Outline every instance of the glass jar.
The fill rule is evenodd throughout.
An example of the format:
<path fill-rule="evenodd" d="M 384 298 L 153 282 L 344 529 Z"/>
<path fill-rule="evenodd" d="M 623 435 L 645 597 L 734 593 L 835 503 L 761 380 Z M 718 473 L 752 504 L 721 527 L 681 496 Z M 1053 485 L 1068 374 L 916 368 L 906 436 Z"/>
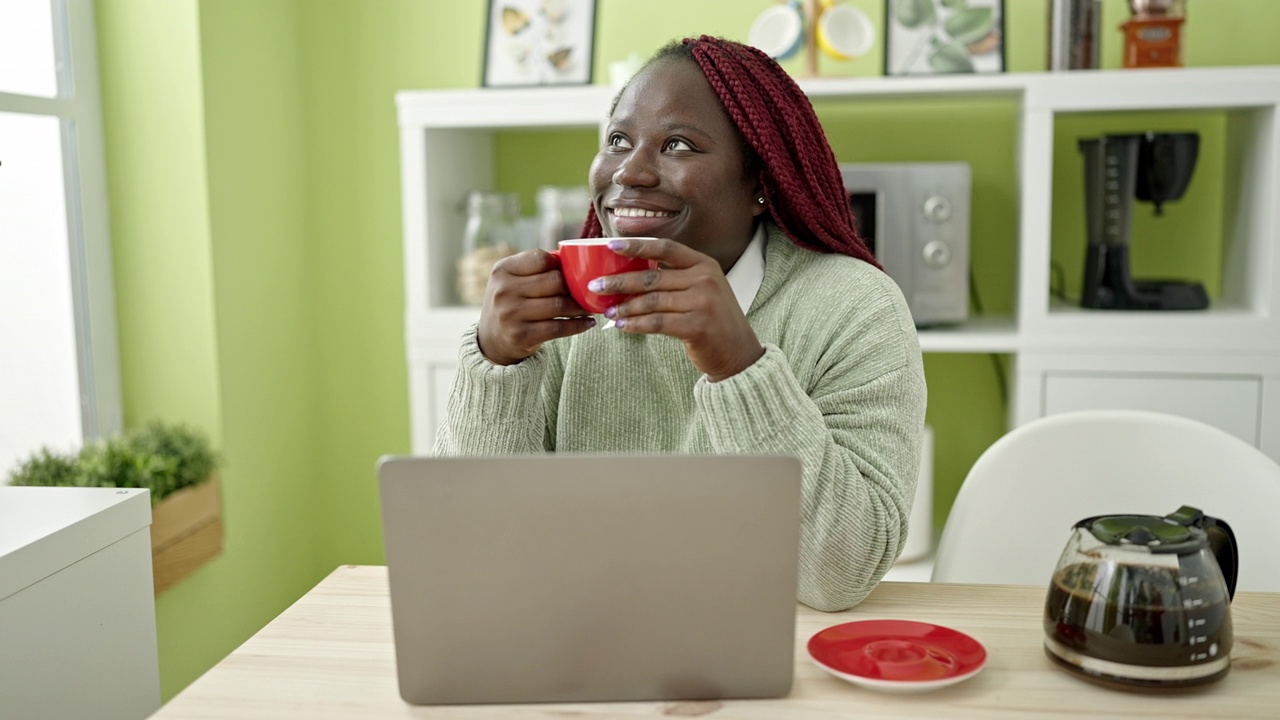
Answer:
<path fill-rule="evenodd" d="M 467 219 L 464 233 L 462 254 L 457 265 L 457 290 L 463 304 L 477 306 L 483 304 L 487 281 L 494 265 L 497 261 L 516 252 L 516 230 L 515 223 L 519 213 L 519 198 L 516 194 L 480 191 L 472 191 L 467 198 Z"/>
<path fill-rule="evenodd" d="M 547 186 L 539 189 L 536 195 L 539 222 L 538 243 L 543 250 L 551 251 L 557 249 L 560 240 L 579 238 L 581 229 L 591 203 L 589 190 L 586 186 L 556 187 Z"/>

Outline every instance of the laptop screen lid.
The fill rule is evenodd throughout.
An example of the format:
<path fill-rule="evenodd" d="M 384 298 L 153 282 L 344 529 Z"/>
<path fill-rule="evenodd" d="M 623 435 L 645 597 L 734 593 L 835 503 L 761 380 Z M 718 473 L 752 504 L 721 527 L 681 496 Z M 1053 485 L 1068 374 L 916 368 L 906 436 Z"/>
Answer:
<path fill-rule="evenodd" d="M 777 697 L 789 693 L 794 671 L 801 461 L 788 457 L 683 455 L 551 455 L 468 458 L 383 458 L 378 465 L 399 686 L 403 699 L 414 704 L 569 702 Z"/>

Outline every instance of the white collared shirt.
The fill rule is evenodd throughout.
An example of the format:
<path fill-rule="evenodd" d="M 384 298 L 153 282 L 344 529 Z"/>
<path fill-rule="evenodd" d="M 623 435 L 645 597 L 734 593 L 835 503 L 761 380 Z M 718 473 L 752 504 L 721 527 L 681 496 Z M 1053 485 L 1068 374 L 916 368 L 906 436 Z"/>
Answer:
<path fill-rule="evenodd" d="M 763 223 L 758 223 L 752 239 L 736 263 L 726 274 L 726 278 L 744 315 L 746 315 L 763 282 L 765 267 L 765 251 L 766 233 Z"/>

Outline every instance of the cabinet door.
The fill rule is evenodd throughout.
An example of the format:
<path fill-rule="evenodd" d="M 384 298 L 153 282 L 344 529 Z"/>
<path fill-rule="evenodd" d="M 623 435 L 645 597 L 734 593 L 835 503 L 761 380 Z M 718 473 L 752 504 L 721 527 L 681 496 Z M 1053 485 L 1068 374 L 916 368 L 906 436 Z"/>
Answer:
<path fill-rule="evenodd" d="M 1162 375 L 1072 373 L 1051 372 L 1044 375 L 1044 415 L 1090 409 L 1129 409 L 1162 412 L 1198 420 L 1228 432 L 1258 448 L 1260 440 L 1261 387 L 1263 378 L 1250 376 L 1174 374 Z"/>
<path fill-rule="evenodd" d="M 421 359 L 411 357 L 409 363 L 410 410 L 412 437 L 412 452 L 416 455 L 428 455 L 433 448 L 437 429 L 444 416 L 451 386 L 457 369 L 456 364 Z"/>
<path fill-rule="evenodd" d="M 433 430 L 444 418 L 450 391 L 457 369 L 455 365 L 435 364 L 432 368 L 433 396 L 433 405 L 432 426 Z"/>

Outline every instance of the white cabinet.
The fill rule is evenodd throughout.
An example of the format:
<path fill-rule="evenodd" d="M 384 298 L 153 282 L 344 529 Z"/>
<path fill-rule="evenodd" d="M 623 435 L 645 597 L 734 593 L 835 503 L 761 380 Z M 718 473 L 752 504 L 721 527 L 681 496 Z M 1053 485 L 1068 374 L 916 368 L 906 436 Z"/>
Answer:
<path fill-rule="evenodd" d="M 1013 357 L 1008 420 L 1013 426 L 1061 409 L 1122 405 L 1163 408 L 1232 426 L 1280 461 L 1280 179 L 1280 67 L 1105 71 L 924 78 L 831 78 L 800 82 L 810 97 L 830 102 L 865 98 L 953 100 L 1007 98 L 1017 103 L 1017 208 L 1018 214 L 1016 311 L 1008 318 L 977 318 L 958 327 L 921 330 L 920 339 L 925 352 L 1006 353 Z M 1206 311 L 1154 313 L 1082 310 L 1051 300 L 1050 271 L 1054 127 L 1057 120 L 1072 114 L 1203 109 L 1226 115 L 1228 184 L 1221 297 Z M 462 234 L 462 217 L 456 210 L 468 190 L 495 187 L 494 136 L 504 129 L 599 128 L 615 91 L 605 87 L 407 91 L 397 95 L 401 141 L 406 287 L 406 322 L 414 452 L 429 452 L 462 331 L 478 317 L 478 310 L 453 305 L 453 273 Z M 1206 391 L 1203 383 L 1221 380 L 1231 392 Z M 1154 402 L 1180 396 L 1178 402 Z"/>
<path fill-rule="evenodd" d="M 1044 414 L 1051 414 L 1090 409 L 1141 409 L 1197 418 L 1257 446 L 1259 442 L 1259 422 L 1262 382 L 1260 377 L 1215 375 L 1135 373 L 1127 374 L 1114 372 L 1076 373 L 1053 371 L 1044 375 Z"/>
<path fill-rule="evenodd" d="M 0 718 L 136 720 L 152 715 L 160 706 L 157 646 L 151 559 L 149 492 L 135 489 L 15 487 L 0 487 Z"/>

